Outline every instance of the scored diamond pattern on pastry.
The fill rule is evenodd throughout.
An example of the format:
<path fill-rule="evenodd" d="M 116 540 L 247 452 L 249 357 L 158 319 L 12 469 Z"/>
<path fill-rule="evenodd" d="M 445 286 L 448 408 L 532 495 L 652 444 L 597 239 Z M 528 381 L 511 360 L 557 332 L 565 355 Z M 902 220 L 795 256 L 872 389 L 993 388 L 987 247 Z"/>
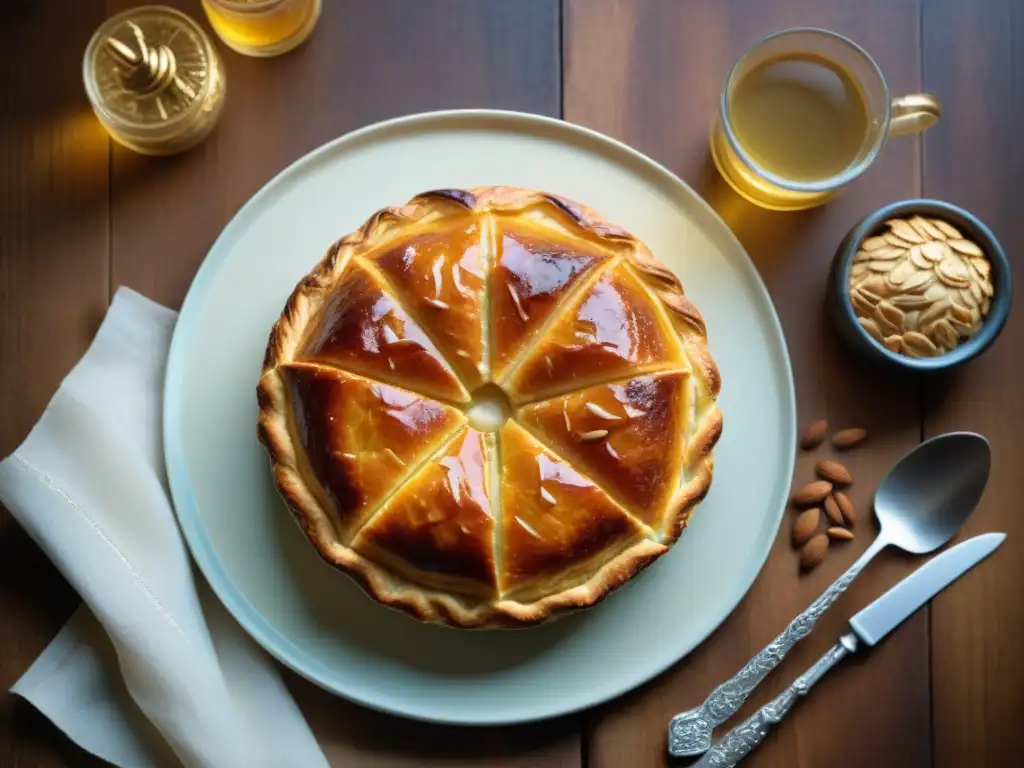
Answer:
<path fill-rule="evenodd" d="M 455 217 L 441 226 L 423 229 L 367 257 L 385 276 L 405 307 L 409 309 L 430 333 L 434 342 L 469 389 L 479 387 L 487 373 L 484 358 L 484 298 L 485 270 L 481 221 L 468 216 Z"/>
<path fill-rule="evenodd" d="M 510 223 L 498 217 L 497 250 L 490 280 L 491 344 L 492 379 L 502 384 L 509 367 L 542 329 L 556 308 L 566 299 L 578 282 L 611 257 L 610 253 L 584 240 L 569 239 L 556 231 L 533 227 L 527 222 Z"/>
<path fill-rule="evenodd" d="M 666 316 L 624 263 L 603 272 L 599 280 L 565 309 L 560 309 L 560 317 L 515 371 L 507 385 L 511 395 L 517 401 L 532 400 L 645 371 L 680 367 L 684 365 L 676 335 Z"/>
<path fill-rule="evenodd" d="M 506 597 L 521 600 L 544 594 L 551 584 L 571 582 L 574 575 L 580 578 L 589 574 L 596 566 L 644 537 L 644 530 L 599 488 L 564 459 L 547 449 L 517 424 L 510 422 L 501 431 L 501 451 L 503 466 L 501 497 L 502 518 L 501 529 L 502 590 Z"/>
<path fill-rule="evenodd" d="M 338 285 L 326 297 L 317 323 L 308 335 L 296 358 L 301 361 L 323 362 L 357 374 L 453 402 L 468 402 L 468 393 L 448 367 L 444 358 L 424 331 L 400 304 L 373 275 L 357 263 L 349 263 Z"/>
<path fill-rule="evenodd" d="M 688 374 L 684 371 L 636 377 L 624 382 L 598 385 L 524 407 L 519 412 L 520 421 L 545 443 L 597 481 L 633 514 L 656 531 L 662 531 L 662 520 L 668 500 L 678 487 L 680 459 L 686 425 L 684 402 Z"/>
<path fill-rule="evenodd" d="M 358 534 L 351 545 L 355 550 L 389 566 L 419 582 L 464 593 L 492 597 L 498 592 L 493 550 L 493 514 L 486 473 L 488 460 L 493 460 L 492 437 L 468 428 L 463 429 L 441 454 L 433 457 L 399 490 Z"/>
<path fill-rule="evenodd" d="M 307 461 L 335 513 L 335 523 L 343 539 L 386 498 L 466 420 L 457 409 L 413 393 L 335 369 L 297 362 L 279 367 L 294 415 L 294 427 Z"/>

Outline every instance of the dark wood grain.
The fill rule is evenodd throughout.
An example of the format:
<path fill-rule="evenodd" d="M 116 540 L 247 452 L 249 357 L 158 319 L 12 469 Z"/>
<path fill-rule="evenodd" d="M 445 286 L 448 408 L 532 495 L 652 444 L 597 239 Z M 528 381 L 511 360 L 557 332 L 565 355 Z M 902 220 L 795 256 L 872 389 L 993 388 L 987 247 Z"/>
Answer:
<path fill-rule="evenodd" d="M 994 530 L 1009 533 L 1006 542 L 991 558 L 935 599 L 932 611 L 933 740 L 936 766 L 1024 766 L 1024 733 L 1019 718 L 1024 709 L 1024 662 L 1019 643 L 1024 630 L 1024 604 L 1016 594 L 1024 579 L 1024 517 L 1020 514 L 1024 488 L 1019 431 L 1024 427 L 1020 385 L 1021 351 L 1024 347 L 1024 319 L 1020 305 L 1024 287 L 1024 227 L 1020 186 L 1024 173 L 1024 101 L 1024 7 L 1019 3 L 983 2 L 967 4 L 946 0 L 924 3 L 923 29 L 925 85 L 944 100 L 944 118 L 926 137 L 924 149 L 924 194 L 963 206 L 991 226 L 1012 261 L 1016 305 L 1001 337 L 987 353 L 955 374 L 928 382 L 926 389 L 925 436 L 962 428 L 984 433 L 993 447 L 993 468 L 984 499 L 963 532 L 967 535 Z"/>
<path fill-rule="evenodd" d="M 266 60 L 248 58 L 221 47 L 227 74 L 228 92 L 224 115 L 214 133 L 193 152 L 167 159 L 143 158 L 119 147 L 114 147 L 111 203 L 113 284 L 126 284 L 169 306 L 178 306 L 211 244 L 239 207 L 277 172 L 310 150 L 353 129 L 394 116 L 443 108 L 490 107 L 557 115 L 560 107 L 558 1 L 446 0 L 435 3 L 394 0 L 325 2 L 321 19 L 310 41 L 288 55 Z M 570 766 L 579 765 L 579 728 L 577 719 L 525 728 L 467 731 L 416 724 L 365 710 L 322 692 L 289 674 L 289 681 L 333 764 L 348 766 Z M 181 0 L 169 3 L 202 20 L 198 0 Z M 133 0 L 107 1 L 110 13 L 135 4 Z"/>
<path fill-rule="evenodd" d="M 108 139 L 89 108 L 81 82 L 81 52 L 104 14 L 102 2 L 84 0 L 72 4 L 43 0 L 0 4 L 0 235 L 0 456 L 6 456 L 24 439 L 64 375 L 85 350 L 108 302 Z M 0 763 L 14 766 L 56 766 L 79 754 L 38 713 L 6 692 L 62 626 L 78 602 L 76 594 L 5 510 L 0 510 L 0 692 Z"/>
<path fill-rule="evenodd" d="M 874 53 L 896 92 L 920 89 L 919 9 L 916 0 L 861 2 L 721 0 L 680 3 L 667 0 L 568 0 L 565 22 L 565 117 L 623 139 L 668 166 L 705 196 L 740 237 L 768 285 L 783 323 L 793 363 L 801 423 L 825 416 L 835 426 L 864 426 L 871 432 L 870 444 L 849 456 L 848 464 L 857 480 L 852 495 L 863 515 L 856 543 L 835 547 L 823 566 L 807 577 L 798 578 L 786 520 L 764 570 L 740 607 L 705 644 L 662 678 L 594 714 L 590 726 L 590 764 L 596 768 L 635 764 L 657 766 L 664 762 L 666 725 L 671 714 L 699 703 L 714 685 L 731 675 L 847 567 L 876 531 L 865 511 L 875 484 L 899 455 L 919 441 L 919 384 L 913 379 L 895 379 L 864 368 L 840 346 L 821 309 L 830 257 L 847 229 L 878 204 L 914 195 L 919 189 L 919 141 L 914 138 L 891 142 L 877 165 L 828 206 L 805 213 L 774 213 L 758 210 L 725 188 L 708 162 L 707 132 L 728 67 L 758 36 L 788 26 L 821 26 L 848 35 Z M 824 682 L 748 763 L 762 766 L 927 765 L 930 759 L 928 617 L 920 612 L 863 662 L 857 661 Z M 913 561 L 883 554 L 746 706 L 745 715 L 779 691 L 835 641 L 848 616 L 913 567 Z M 811 458 L 801 455 L 796 469 L 799 480 L 811 479 Z M 742 478 L 716 477 L 716 482 L 742 482 Z"/>

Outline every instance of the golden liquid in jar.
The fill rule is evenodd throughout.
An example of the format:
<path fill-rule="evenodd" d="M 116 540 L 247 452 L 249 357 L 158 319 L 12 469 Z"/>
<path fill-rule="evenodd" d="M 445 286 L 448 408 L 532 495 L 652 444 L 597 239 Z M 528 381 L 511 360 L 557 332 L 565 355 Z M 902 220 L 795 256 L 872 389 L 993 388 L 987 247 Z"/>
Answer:
<path fill-rule="evenodd" d="M 230 47 L 243 54 L 257 56 L 269 56 L 283 53 L 301 44 L 309 35 L 315 26 L 321 10 L 321 0 L 201 0 L 211 25 L 219 37 Z"/>
<path fill-rule="evenodd" d="M 729 94 L 729 120 L 737 141 L 754 163 L 777 177 L 798 182 L 822 181 L 837 176 L 856 162 L 870 134 L 869 108 L 857 84 L 847 72 L 832 61 L 808 54 L 792 54 L 762 62 L 742 77 Z"/>

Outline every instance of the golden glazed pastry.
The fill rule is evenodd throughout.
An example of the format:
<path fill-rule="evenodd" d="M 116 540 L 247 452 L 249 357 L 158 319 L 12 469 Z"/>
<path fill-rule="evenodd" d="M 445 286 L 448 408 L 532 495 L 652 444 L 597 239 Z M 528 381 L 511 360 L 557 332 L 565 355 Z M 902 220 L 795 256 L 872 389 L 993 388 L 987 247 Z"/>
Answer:
<path fill-rule="evenodd" d="M 579 204 L 546 193 L 507 187 L 426 192 L 402 207 L 384 209 L 330 248 L 322 262 L 297 286 L 271 334 L 259 387 L 259 435 L 270 456 L 276 486 L 322 557 L 356 579 L 374 599 L 425 620 L 464 627 L 511 626 L 540 622 L 572 608 L 591 606 L 662 554 L 675 542 L 712 481 L 712 448 L 721 432 L 718 371 L 707 350 L 704 322 L 677 278 L 634 237 Z"/>

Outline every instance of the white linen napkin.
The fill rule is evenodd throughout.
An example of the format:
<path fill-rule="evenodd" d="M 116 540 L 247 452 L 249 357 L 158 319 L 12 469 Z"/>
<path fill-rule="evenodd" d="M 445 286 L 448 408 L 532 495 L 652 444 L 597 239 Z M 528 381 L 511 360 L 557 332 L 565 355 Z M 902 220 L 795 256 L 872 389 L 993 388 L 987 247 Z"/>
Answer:
<path fill-rule="evenodd" d="M 186 766 L 304 768 L 328 764 L 271 660 L 255 646 L 196 577 L 175 520 L 165 478 L 161 422 L 164 370 L 176 314 L 123 287 L 117 294 L 88 352 L 66 378 L 27 440 L 0 465 L 0 499 L 59 568 L 86 603 L 11 690 L 31 702 L 80 746 L 119 766 Z"/>

